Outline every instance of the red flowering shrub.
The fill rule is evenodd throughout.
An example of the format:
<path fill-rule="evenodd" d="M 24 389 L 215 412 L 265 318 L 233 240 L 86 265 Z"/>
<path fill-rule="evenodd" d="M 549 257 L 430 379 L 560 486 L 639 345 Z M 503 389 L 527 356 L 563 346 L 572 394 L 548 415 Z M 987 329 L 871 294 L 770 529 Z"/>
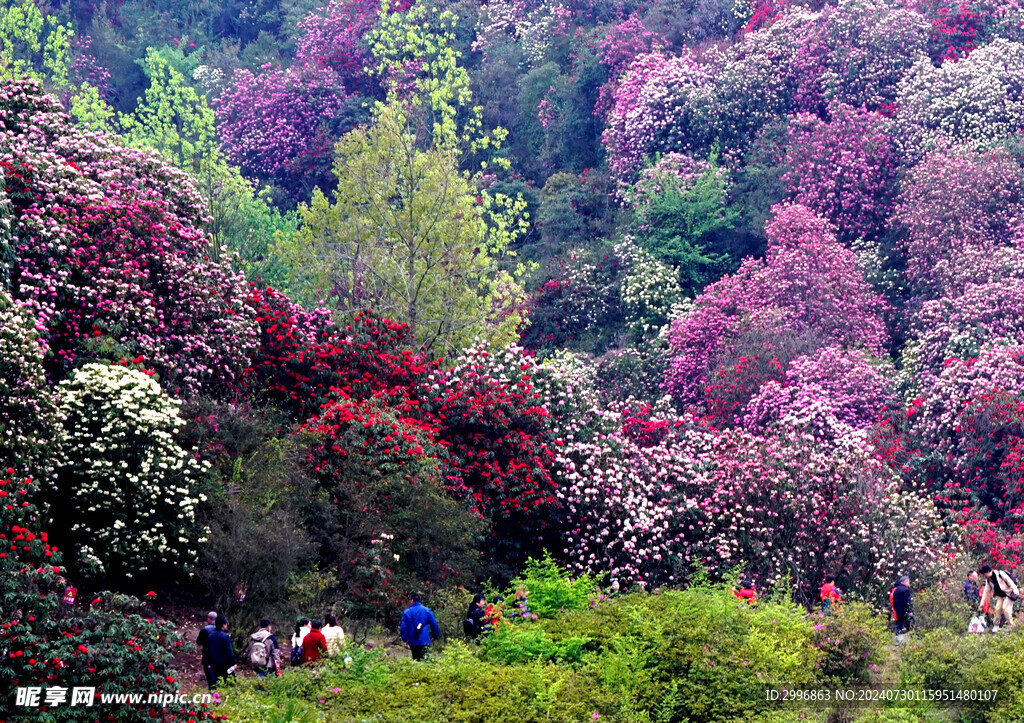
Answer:
<path fill-rule="evenodd" d="M 466 501 L 455 499 L 445 490 L 441 475 L 442 449 L 435 439 L 438 430 L 429 417 L 421 417 L 414 400 L 396 401 L 383 392 L 367 400 L 328 401 L 321 414 L 304 425 L 301 433 L 315 435 L 310 457 L 311 470 L 322 493 L 315 505 L 321 509 L 312 534 L 321 536 L 322 558 L 338 572 L 339 591 L 349 612 L 393 624 L 409 591 L 468 583 L 477 558 L 476 544 L 483 524 Z"/>
<path fill-rule="evenodd" d="M 424 406 L 439 421 L 438 439 L 447 449 L 448 459 L 444 470 L 446 486 L 454 492 L 468 496 L 480 514 L 491 521 L 492 551 L 509 561 L 539 552 L 553 512 L 557 506 L 556 485 L 550 471 L 554 463 L 555 436 L 549 426 L 549 415 L 529 376 L 525 374 L 515 379 L 501 378 L 491 373 L 490 352 L 475 348 L 458 360 L 454 369 L 446 374 L 435 375 Z"/>
<path fill-rule="evenodd" d="M 0 474 L 0 700 L 13 703 L 17 686 L 32 686 L 44 689 L 39 705 L 45 705 L 45 690 L 60 687 L 68 690 L 64 705 L 53 705 L 46 713 L 48 721 L 191 721 L 210 719 L 206 709 L 169 705 L 165 707 L 127 706 L 105 709 L 97 698 L 100 693 L 178 692 L 177 680 L 168 666 L 174 648 L 181 645 L 170 622 L 154 622 L 153 615 L 137 598 L 100 592 L 90 603 L 80 600 L 70 606 L 63 601 L 68 582 L 58 549 L 49 545 L 47 533 L 39 531 L 39 511 L 26 500 L 35 491 L 32 481 L 14 478 L 10 469 L 7 475 Z M 95 687 L 95 705 L 69 706 L 73 687 Z"/>

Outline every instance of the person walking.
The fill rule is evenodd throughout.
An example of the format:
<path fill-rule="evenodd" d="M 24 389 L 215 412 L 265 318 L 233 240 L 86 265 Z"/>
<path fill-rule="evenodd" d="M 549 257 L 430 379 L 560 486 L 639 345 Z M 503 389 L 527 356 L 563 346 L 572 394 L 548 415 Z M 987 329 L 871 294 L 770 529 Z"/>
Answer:
<path fill-rule="evenodd" d="M 403 612 L 400 625 L 401 640 L 410 648 L 413 660 L 423 661 L 430 643 L 432 634 L 434 639 L 438 639 L 440 635 L 436 619 L 432 611 L 421 603 L 421 596 L 414 593 L 411 597 L 411 605 Z"/>
<path fill-rule="evenodd" d="M 258 677 L 265 677 L 269 674 L 276 675 L 281 675 L 280 654 L 280 646 L 273 633 L 271 619 L 263 618 L 260 622 L 260 629 L 250 636 L 249 649 L 249 660 Z"/>
<path fill-rule="evenodd" d="M 909 576 L 904 575 L 898 579 L 897 583 L 891 591 L 889 597 L 893 618 L 893 626 L 894 632 L 898 637 L 904 634 L 911 628 L 913 615 L 912 608 L 912 595 L 909 585 Z"/>
<path fill-rule="evenodd" d="M 478 593 L 474 595 L 473 599 L 469 606 L 463 621 L 464 633 L 469 640 L 478 640 L 484 631 L 484 621 L 483 619 L 486 602 L 484 595 Z"/>
<path fill-rule="evenodd" d="M 201 655 L 201 663 L 208 686 L 208 688 L 212 688 L 214 684 L 214 679 L 207 655 L 206 644 L 209 634 L 216 630 L 216 621 L 218 616 L 215 611 L 210 611 L 207 616 L 205 625 L 200 629 L 196 639 L 196 643 Z"/>
<path fill-rule="evenodd" d="M 232 640 L 227 631 L 229 622 L 223 617 L 217 617 L 215 624 L 215 630 L 208 635 L 205 643 L 207 654 L 213 677 L 213 683 L 209 688 L 214 689 L 221 680 L 227 680 L 228 675 L 233 674 L 237 662 L 233 648 Z"/>
<path fill-rule="evenodd" d="M 308 618 L 301 618 L 296 624 L 290 641 L 291 649 L 290 661 L 293 666 L 301 666 L 303 663 L 303 651 L 302 644 L 305 637 L 310 631 L 310 622 Z"/>
<path fill-rule="evenodd" d="M 830 575 L 826 575 L 823 583 L 820 589 L 821 612 L 826 616 L 831 616 L 838 605 L 843 601 L 842 592 L 836 585 L 834 576 Z"/>
<path fill-rule="evenodd" d="M 302 649 L 303 665 L 307 665 L 320 659 L 322 655 L 327 653 L 327 641 L 321 630 L 323 626 L 322 621 L 314 620 L 311 629 L 305 636 L 302 641 Z"/>
<path fill-rule="evenodd" d="M 968 574 L 963 586 L 963 595 L 966 602 L 974 608 L 980 607 L 981 601 L 981 587 L 979 583 L 979 573 L 972 569 Z"/>
<path fill-rule="evenodd" d="M 339 654 L 344 646 L 345 639 L 344 630 L 337 622 L 336 616 L 328 613 L 325 617 L 325 625 L 321 631 L 327 642 L 327 647 L 328 655 L 335 655 Z"/>
<path fill-rule="evenodd" d="M 992 632 L 997 632 L 1005 619 L 1006 626 L 1013 626 L 1013 602 L 1019 598 L 1019 590 L 1017 584 L 1006 570 L 993 570 L 989 565 L 984 565 L 977 571 L 986 580 L 984 589 L 982 593 L 980 607 L 986 613 L 991 612 L 993 620 Z"/>

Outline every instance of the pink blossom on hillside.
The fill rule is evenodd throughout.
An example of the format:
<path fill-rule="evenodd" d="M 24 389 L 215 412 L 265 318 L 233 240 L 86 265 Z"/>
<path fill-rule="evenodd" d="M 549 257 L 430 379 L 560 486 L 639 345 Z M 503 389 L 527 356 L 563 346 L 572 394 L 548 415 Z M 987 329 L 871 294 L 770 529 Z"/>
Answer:
<path fill-rule="evenodd" d="M 707 287 L 695 301 L 694 308 L 671 325 L 668 338 L 671 358 L 664 386 L 686 406 L 701 404 L 708 376 L 716 360 L 745 326 L 794 331 L 813 330 L 824 339 L 844 347 L 862 346 L 873 353 L 881 355 L 887 336 L 881 317 L 885 302 L 867 285 L 854 254 L 840 245 L 826 222 L 801 205 L 783 205 L 776 208 L 774 218 L 765 226 L 769 244 L 765 260 L 746 259 L 738 271 Z"/>

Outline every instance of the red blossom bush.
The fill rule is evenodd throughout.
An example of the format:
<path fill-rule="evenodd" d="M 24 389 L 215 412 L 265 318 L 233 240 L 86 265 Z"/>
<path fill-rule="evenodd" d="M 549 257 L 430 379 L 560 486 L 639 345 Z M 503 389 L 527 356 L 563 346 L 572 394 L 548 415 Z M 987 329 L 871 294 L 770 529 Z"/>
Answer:
<path fill-rule="evenodd" d="M 61 721 L 114 720 L 114 715 L 95 706 L 68 706 L 73 686 L 95 687 L 95 694 L 178 692 L 177 680 L 169 665 L 173 650 L 182 644 L 171 623 L 154 620 L 154 613 L 135 598 L 103 592 L 69 605 L 63 599 L 70 583 L 58 549 L 49 544 L 47 533 L 40 530 L 40 512 L 28 501 L 36 492 L 33 481 L 14 477 L 10 468 L 0 475 L 0 654 L 0 699 L 14 702 L 16 686 L 67 687 L 69 698 L 64 705 L 37 713 Z M 120 721 L 156 721 L 172 723 L 213 719 L 206 707 L 171 705 L 161 708 L 121 706 L 115 718 Z"/>

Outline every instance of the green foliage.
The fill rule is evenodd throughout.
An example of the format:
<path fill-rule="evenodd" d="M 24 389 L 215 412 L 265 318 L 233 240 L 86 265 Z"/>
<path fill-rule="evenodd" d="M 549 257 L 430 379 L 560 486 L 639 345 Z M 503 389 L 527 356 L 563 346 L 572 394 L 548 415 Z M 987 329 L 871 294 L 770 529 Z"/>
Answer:
<path fill-rule="evenodd" d="M 588 607 L 599 592 L 597 584 L 592 575 L 586 574 L 574 579 L 554 561 L 549 552 L 545 551 L 544 559 L 538 560 L 531 558 L 527 560 L 523 573 L 512 581 L 510 588 L 524 588 L 527 592 L 531 611 L 543 618 L 551 617 L 562 611 L 580 610 Z"/>
<path fill-rule="evenodd" d="M 636 210 L 633 227 L 638 243 L 658 259 L 678 270 L 683 287 L 692 294 L 714 279 L 729 271 L 735 260 L 725 253 L 714 248 L 714 236 L 734 227 L 738 214 L 727 202 L 729 183 L 726 174 L 718 167 L 714 152 L 709 159 L 709 165 L 691 186 L 670 172 L 654 172 L 653 183 L 637 186 Z"/>
<path fill-rule="evenodd" d="M 335 172 L 339 182 L 333 205 L 317 190 L 310 204 L 299 207 L 303 226 L 291 240 L 279 243 L 275 249 L 292 271 L 288 287 L 306 302 L 333 297 L 345 318 L 370 309 L 382 317 L 408 324 L 419 345 L 448 352 L 465 346 L 478 336 L 505 343 L 511 341 L 520 322 L 521 289 L 512 275 L 497 269 L 497 261 L 526 226 L 523 200 L 489 194 L 459 170 L 454 152 L 443 144 L 420 151 L 405 109 L 396 101 L 379 108 L 373 125 L 350 132 L 337 144 Z"/>
<path fill-rule="evenodd" d="M 579 665 L 582 661 L 585 648 L 591 639 L 581 636 L 569 636 L 556 641 L 548 632 L 538 625 L 507 625 L 501 625 L 492 633 L 487 635 L 482 644 L 482 658 L 488 662 L 506 665 L 522 664 L 534 661 L 552 662 Z"/>
<path fill-rule="evenodd" d="M 71 27 L 52 14 L 44 14 L 32 0 L 3 0 L 0 4 L 0 65 L 7 76 L 15 77 L 27 74 L 48 82 L 52 88 L 59 90 L 67 87 L 70 62 L 70 44 L 73 33 Z"/>
<path fill-rule="evenodd" d="M 757 609 L 739 605 L 726 589 L 705 587 L 657 595 L 631 594 L 531 623 L 500 627 L 477 648 L 452 641 L 427 664 L 366 654 L 344 671 L 336 659 L 315 670 L 292 671 L 282 680 L 264 680 L 241 686 L 227 702 L 225 711 L 233 720 L 254 721 L 292 697 L 302 698 L 327 719 L 396 721 L 580 721 L 596 719 L 633 722 L 752 719 L 760 711 L 771 721 L 763 691 L 770 684 L 819 685 L 824 679 L 817 677 L 812 625 L 800 609 L 788 603 L 765 603 Z"/>
<path fill-rule="evenodd" d="M 815 644 L 821 652 L 820 666 L 822 674 L 833 680 L 836 685 L 866 685 L 876 680 L 875 674 L 884 662 L 891 638 L 884 619 L 862 603 L 848 602 L 836 607 L 835 613 L 831 616 L 822 617 L 815 626 Z"/>

